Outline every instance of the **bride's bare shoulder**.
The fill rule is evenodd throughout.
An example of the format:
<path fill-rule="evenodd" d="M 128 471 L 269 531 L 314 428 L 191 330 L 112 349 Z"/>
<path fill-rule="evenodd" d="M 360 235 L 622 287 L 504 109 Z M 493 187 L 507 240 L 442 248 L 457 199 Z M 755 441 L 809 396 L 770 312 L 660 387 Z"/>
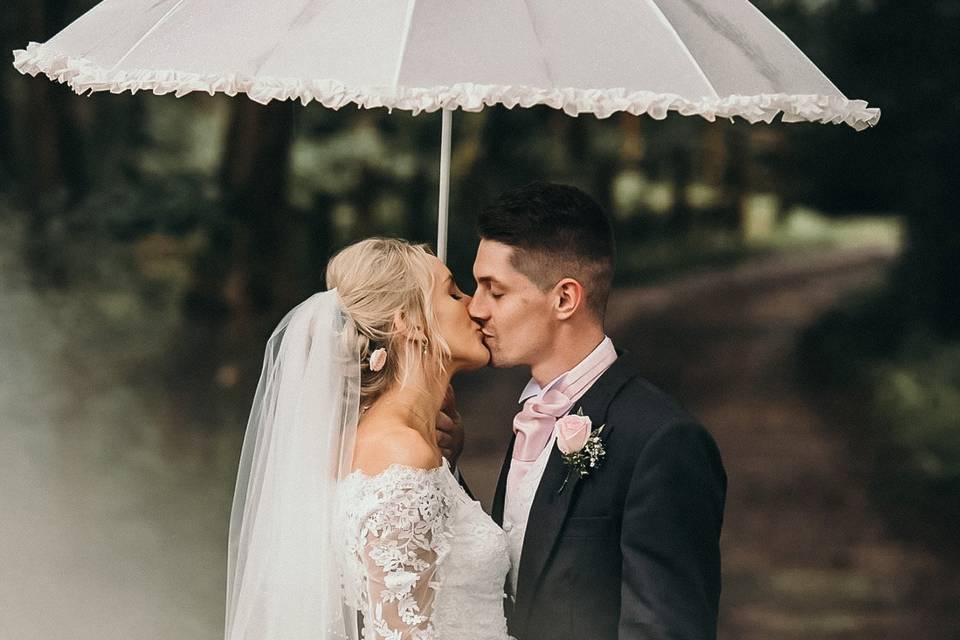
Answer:
<path fill-rule="evenodd" d="M 358 431 L 352 468 L 368 475 L 377 475 L 392 465 L 397 464 L 420 469 L 433 469 L 441 464 L 439 451 L 428 443 L 418 431 L 401 423 L 383 421 L 365 424 Z"/>

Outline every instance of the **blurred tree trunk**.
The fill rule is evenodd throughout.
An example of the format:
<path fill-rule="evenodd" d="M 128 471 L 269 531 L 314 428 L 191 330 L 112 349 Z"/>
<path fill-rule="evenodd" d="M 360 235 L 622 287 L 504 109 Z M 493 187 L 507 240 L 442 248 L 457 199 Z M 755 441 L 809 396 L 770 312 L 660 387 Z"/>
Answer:
<path fill-rule="evenodd" d="M 298 294 L 289 252 L 285 250 L 288 209 L 286 195 L 295 104 L 288 102 L 273 102 L 265 107 L 241 96 L 231 100 L 231 114 L 223 151 L 220 179 L 225 216 L 223 224 L 211 230 L 209 245 L 196 266 L 193 285 L 186 299 L 186 313 L 199 330 L 200 347 L 209 350 L 211 365 L 243 356 L 252 344 L 261 341 L 261 325 L 276 309 L 291 307 Z"/>
<path fill-rule="evenodd" d="M 746 142 L 746 133 L 742 128 L 728 127 L 726 138 L 726 157 L 725 172 L 723 180 L 724 205 L 721 214 L 721 219 L 727 229 L 741 229 L 742 211 L 746 203 L 750 187 L 750 173 L 749 164 L 750 160 Z"/>
<path fill-rule="evenodd" d="M 406 212 L 405 223 L 405 237 L 416 242 L 428 242 L 435 245 L 436 237 L 436 225 L 435 216 L 431 216 L 432 209 L 431 205 L 435 205 L 438 197 L 436 191 L 436 183 L 428 177 L 425 171 L 419 171 L 408 181 L 405 191 Z"/>
<path fill-rule="evenodd" d="M 900 271 L 899 280 L 907 302 L 925 323 L 944 336 L 954 339 L 960 338 L 960 225 L 957 218 L 960 189 L 957 178 L 956 155 L 960 142 L 956 120 L 960 113 L 960 70 L 955 62 L 960 53 L 960 2 L 937 2 L 908 11 L 901 4 L 890 2 L 883 3 L 888 24 L 900 24 L 911 17 L 918 23 L 911 33 L 917 53 L 902 61 L 902 71 L 907 80 L 898 84 L 903 95 L 899 114 L 903 121 L 894 124 L 904 133 L 901 150 L 908 163 L 904 173 L 909 227 L 909 247 Z M 937 61 L 954 61 L 944 65 Z"/>
<path fill-rule="evenodd" d="M 696 172 L 702 182 L 710 191 L 710 195 L 705 204 L 704 218 L 712 227 L 723 226 L 723 221 L 731 217 L 729 211 L 730 207 L 725 179 L 728 171 L 729 153 L 727 142 L 729 123 L 725 121 L 717 121 L 704 128 L 700 146 L 698 152 Z"/>
<path fill-rule="evenodd" d="M 36 78 L 19 77 L 15 80 L 21 82 L 26 97 L 17 104 L 17 120 L 21 125 L 15 133 L 19 139 L 16 144 L 21 160 L 21 180 L 26 191 L 25 199 L 36 218 L 44 218 L 54 203 L 75 199 L 83 195 L 87 187 L 85 160 L 76 112 L 77 97 L 66 87 L 50 81 L 41 75 Z M 62 27 L 66 18 L 64 4 L 45 0 L 19 0 L 21 21 L 19 31 L 42 41 Z"/>
<path fill-rule="evenodd" d="M 960 277 L 957 265 L 960 254 L 960 225 L 957 220 L 958 187 L 956 157 L 960 136 L 955 122 L 960 114 L 960 67 L 954 62 L 960 54 L 960 3 L 956 0 L 920 0 L 908 3 L 895 0 L 876 0 L 866 5 L 839 3 L 827 17 L 828 30 L 838 47 L 838 55 L 858 61 L 846 69 L 847 78 L 837 78 L 867 96 L 884 111 L 877 129 L 858 134 L 871 144 L 868 157 L 858 158 L 857 172 L 868 176 L 878 189 L 894 184 L 891 204 L 907 214 L 908 246 L 893 280 L 898 315 L 920 324 L 949 339 L 960 339 Z"/>
<path fill-rule="evenodd" d="M 622 159 L 619 153 L 591 153 L 590 138 L 591 134 L 590 123 L 585 117 L 572 118 L 561 111 L 557 111 L 553 114 L 570 132 L 567 142 L 568 152 L 572 160 L 569 176 L 566 180 L 572 184 L 582 186 L 612 218 L 616 215 L 613 189 L 616 176 L 623 170 Z M 636 117 L 621 112 L 618 124 L 622 125 L 623 119 Z M 611 123 L 604 123 L 605 125 L 618 126 Z M 563 177 L 558 181 L 565 181 Z"/>
<path fill-rule="evenodd" d="M 56 239 L 49 237 L 54 216 L 86 193 L 88 185 L 86 163 L 77 111 L 78 98 L 68 88 L 41 77 L 14 77 L 13 81 L 22 87 L 22 97 L 14 102 L 9 121 L 16 123 L 11 136 L 17 159 L 12 165 L 29 218 L 30 242 L 26 249 L 28 262 L 39 284 L 63 285 L 67 275 L 57 259 Z M 42 41 L 63 26 L 67 7 L 49 0 L 19 0 L 20 33 L 31 34 L 31 38 Z"/>
<path fill-rule="evenodd" d="M 140 183 L 142 179 L 141 162 L 145 149 L 149 154 L 149 148 L 154 141 L 151 136 L 147 105 L 158 98 L 145 93 L 134 95 L 126 93 L 118 95 L 100 93 L 83 100 L 84 106 L 92 112 L 89 116 L 89 138 L 87 156 L 98 160 L 90 164 L 89 171 L 91 181 L 98 184 L 111 184 L 118 180 Z"/>
<path fill-rule="evenodd" d="M 232 221 L 234 240 L 226 282 L 232 309 L 233 330 L 238 338 L 245 334 L 252 318 L 293 300 L 297 295 L 290 289 L 291 279 L 283 277 L 291 273 L 284 249 L 287 210 L 286 191 L 288 182 L 295 103 L 274 103 L 265 107 L 248 100 L 239 100 L 234 103 L 233 117 L 228 133 L 221 177 L 225 205 Z"/>
<path fill-rule="evenodd" d="M 672 233 L 678 237 L 685 237 L 689 235 L 693 227 L 693 213 L 688 198 L 688 191 L 691 181 L 692 166 L 691 168 L 692 154 L 686 145 L 676 145 L 670 155 L 670 173 L 673 185 L 673 204 L 669 219 L 669 225 Z"/>
<path fill-rule="evenodd" d="M 9 191 L 16 169 L 16 160 L 17 154 L 15 150 L 13 113 L 12 106 L 12 79 L 15 79 L 15 72 L 8 67 L 0 74 L 0 191 Z M 16 27 L 18 21 L 14 19 L 13 12 L 4 11 L 0 13 L 0 47 L 5 51 L 10 51 L 23 45 L 16 42 L 14 34 L 19 33 Z"/>

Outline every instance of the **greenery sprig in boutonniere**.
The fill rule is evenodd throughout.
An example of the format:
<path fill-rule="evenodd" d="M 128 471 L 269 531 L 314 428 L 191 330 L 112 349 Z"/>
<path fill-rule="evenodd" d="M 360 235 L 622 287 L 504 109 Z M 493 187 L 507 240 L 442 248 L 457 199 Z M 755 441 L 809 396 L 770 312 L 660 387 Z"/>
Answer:
<path fill-rule="evenodd" d="M 581 407 L 576 414 L 564 416 L 557 420 L 556 424 L 557 434 L 557 445 L 562 455 L 562 460 L 568 469 L 567 474 L 558 492 L 562 493 L 573 473 L 577 473 L 580 478 L 587 477 L 593 469 L 598 468 L 606 453 L 603 443 L 600 437 L 605 425 L 592 430 L 592 423 L 589 417 L 583 415 Z"/>

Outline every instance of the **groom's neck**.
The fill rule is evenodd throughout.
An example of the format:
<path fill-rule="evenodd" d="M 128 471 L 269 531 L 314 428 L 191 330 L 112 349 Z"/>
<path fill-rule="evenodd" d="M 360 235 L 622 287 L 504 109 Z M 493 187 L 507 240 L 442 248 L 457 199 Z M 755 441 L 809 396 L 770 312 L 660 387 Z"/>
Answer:
<path fill-rule="evenodd" d="M 551 340 L 552 345 L 541 360 L 531 364 L 531 376 L 542 386 L 546 385 L 562 374 L 573 368 L 588 356 L 605 339 L 605 333 L 603 327 L 595 322 L 580 326 L 566 325 L 561 326 Z"/>

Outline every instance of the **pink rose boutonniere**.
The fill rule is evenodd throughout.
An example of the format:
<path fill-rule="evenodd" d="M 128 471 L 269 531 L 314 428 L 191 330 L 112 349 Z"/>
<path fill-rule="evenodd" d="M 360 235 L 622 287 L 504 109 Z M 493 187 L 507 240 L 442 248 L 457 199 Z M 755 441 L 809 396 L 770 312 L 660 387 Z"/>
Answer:
<path fill-rule="evenodd" d="M 557 435 L 557 446 L 561 452 L 563 461 L 568 466 L 568 473 L 557 493 L 562 493 L 570 478 L 572 473 L 576 472 L 580 478 L 586 478 L 593 469 L 598 468 L 606 452 L 600 435 L 605 425 L 592 430 L 592 423 L 589 417 L 583 415 L 581 408 L 577 414 L 569 415 L 559 418 L 556 423 Z"/>

